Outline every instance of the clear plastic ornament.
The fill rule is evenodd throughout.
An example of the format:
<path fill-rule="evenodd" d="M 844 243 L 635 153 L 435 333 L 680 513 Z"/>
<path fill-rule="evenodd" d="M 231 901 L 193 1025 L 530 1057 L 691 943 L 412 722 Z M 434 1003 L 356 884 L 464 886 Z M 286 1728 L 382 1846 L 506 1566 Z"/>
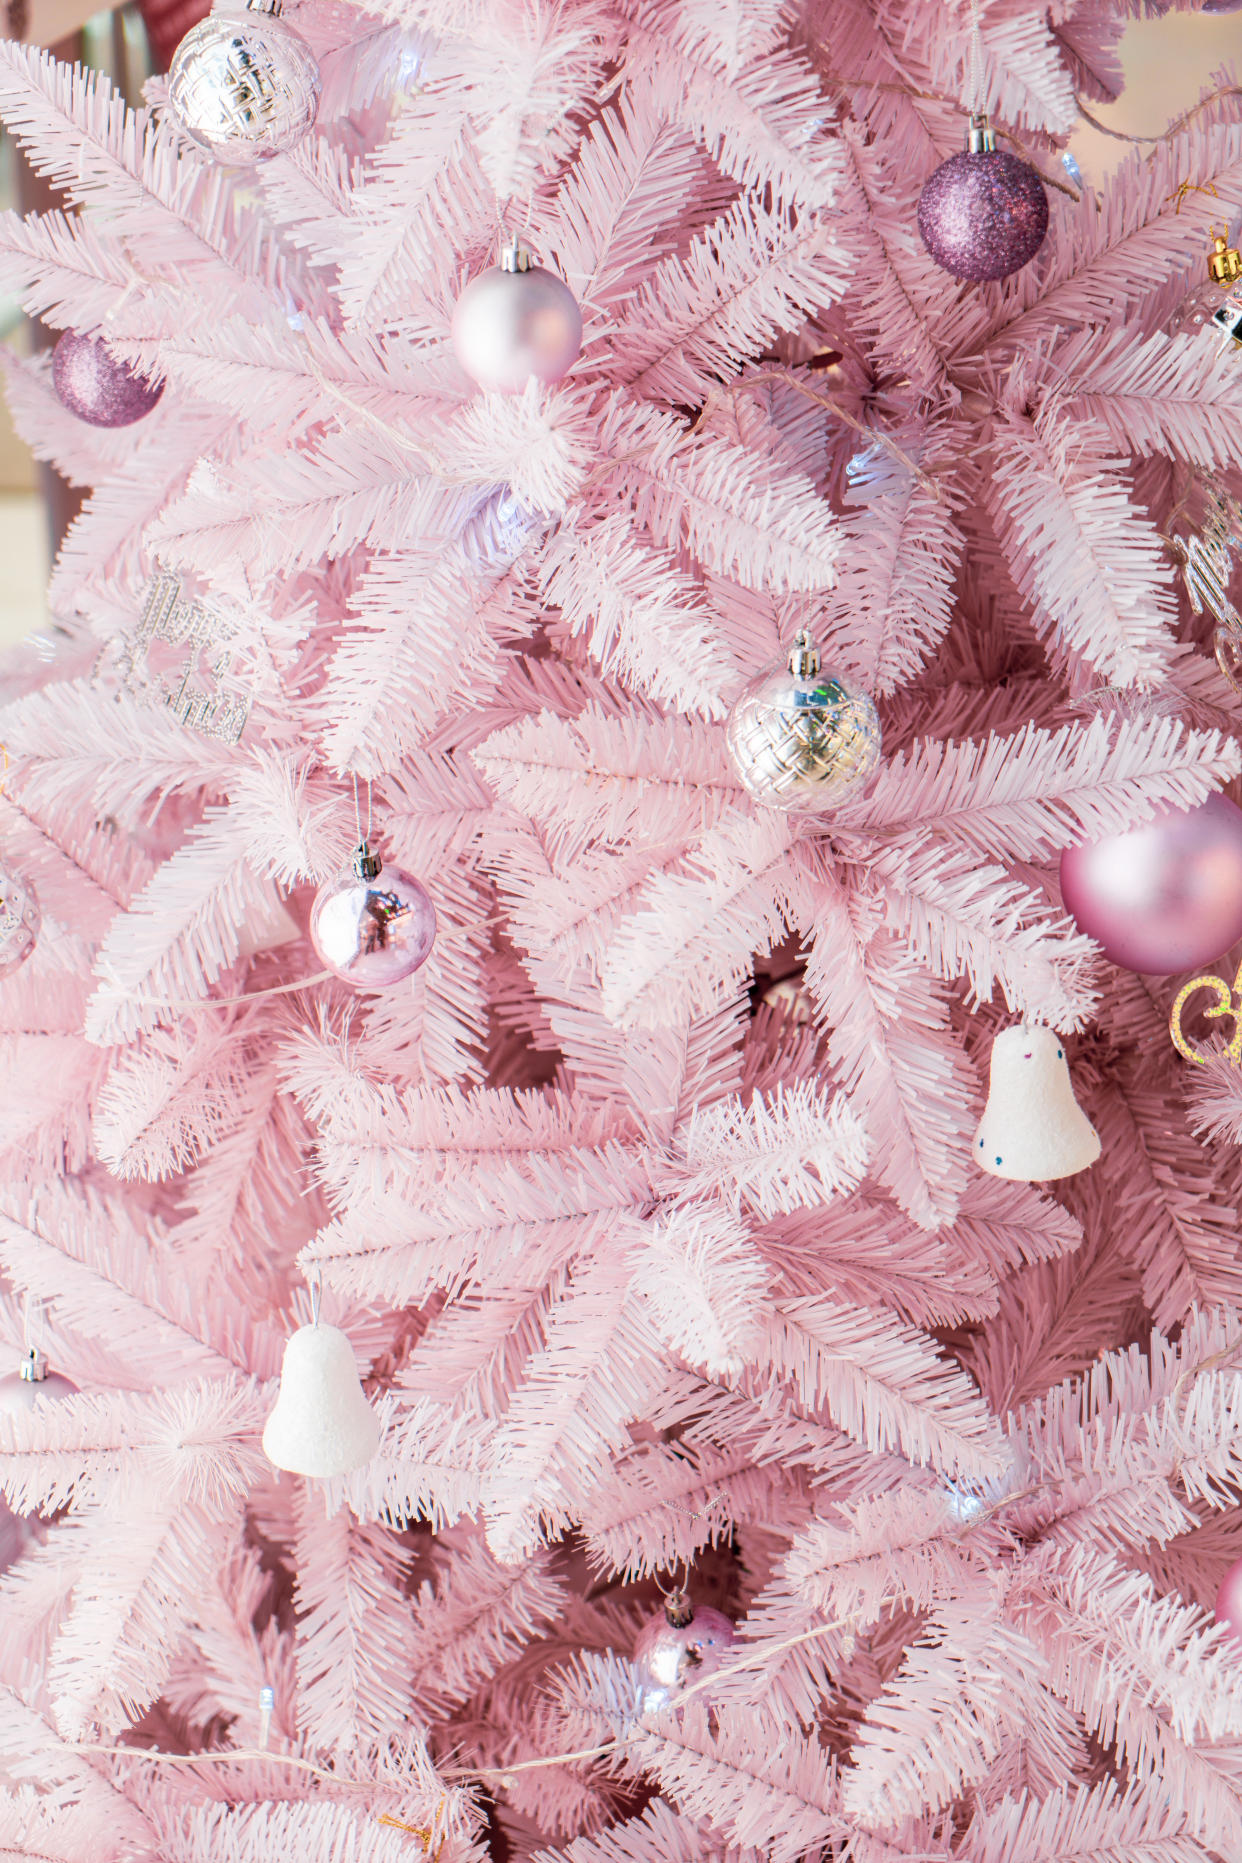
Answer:
<path fill-rule="evenodd" d="M 1207 281 L 1190 293 L 1169 320 L 1167 327 L 1170 336 L 1193 335 L 1209 330 L 1213 327 L 1213 317 L 1224 297 L 1223 286 L 1213 281 Z"/>
<path fill-rule="evenodd" d="M 41 924 L 41 913 L 33 887 L 7 867 L 0 865 L 0 978 L 8 976 L 26 962 L 34 950 Z"/>
<path fill-rule="evenodd" d="M 178 46 L 168 73 L 168 104 L 186 135 L 220 162 L 248 165 L 288 150 L 300 142 L 315 122 L 322 87 L 317 59 L 300 34 L 281 18 L 281 0 L 250 0 L 246 11 L 235 17 L 214 13 L 194 26 Z"/>
<path fill-rule="evenodd" d="M 799 632 L 787 660 L 766 670 L 748 685 L 731 710 L 726 731 L 728 747 L 740 780 L 754 799 L 767 806 L 791 812 L 817 812 L 837 805 L 861 788 L 876 766 L 881 753 L 881 728 L 876 708 L 870 696 L 849 685 L 841 673 L 821 670 L 820 657 L 805 632 Z"/>

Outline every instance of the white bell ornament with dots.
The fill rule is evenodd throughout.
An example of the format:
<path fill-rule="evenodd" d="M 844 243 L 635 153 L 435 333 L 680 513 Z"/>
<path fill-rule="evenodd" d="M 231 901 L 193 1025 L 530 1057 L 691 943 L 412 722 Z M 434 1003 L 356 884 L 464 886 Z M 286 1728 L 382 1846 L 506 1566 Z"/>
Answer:
<path fill-rule="evenodd" d="M 1098 1135 L 1076 1101 L 1062 1040 L 1051 1027 L 1020 1025 L 1001 1030 L 993 1042 L 988 1100 L 974 1139 L 973 1154 L 978 1167 L 990 1175 L 1021 1182 L 1043 1182 L 1077 1174 L 1099 1159 L 1101 1147 Z"/>
<path fill-rule="evenodd" d="M 284 1471 L 320 1479 L 348 1474 L 371 1460 L 380 1444 L 381 1424 L 362 1390 L 353 1347 L 345 1331 L 319 1322 L 319 1291 L 314 1290 L 312 1323 L 297 1330 L 288 1340 L 283 1358 L 279 1395 L 263 1432 L 262 1447 L 270 1463 Z"/>

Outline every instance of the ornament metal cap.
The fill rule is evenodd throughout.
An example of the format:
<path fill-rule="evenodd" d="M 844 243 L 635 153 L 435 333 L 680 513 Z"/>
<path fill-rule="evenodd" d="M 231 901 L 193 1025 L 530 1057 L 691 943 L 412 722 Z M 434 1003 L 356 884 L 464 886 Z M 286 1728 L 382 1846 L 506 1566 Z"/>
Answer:
<path fill-rule="evenodd" d="M 796 634 L 787 658 L 787 664 L 791 673 L 800 678 L 812 678 L 821 671 L 821 657 L 819 649 L 811 640 L 809 633 L 805 630 L 799 630 Z"/>
<path fill-rule="evenodd" d="M 675 1628 L 684 1628 L 693 1621 L 695 1614 L 694 1604 L 686 1590 L 678 1589 L 666 1595 L 664 1599 L 664 1613 L 669 1625 Z"/>
<path fill-rule="evenodd" d="M 352 862 L 353 873 L 361 880 L 368 881 L 376 879 L 382 871 L 382 859 L 372 851 L 368 843 L 364 840 L 356 848 Z"/>
<path fill-rule="evenodd" d="M 519 240 L 515 239 L 502 250 L 499 261 L 501 270 L 507 273 L 526 273 L 532 269 L 532 254 Z"/>
<path fill-rule="evenodd" d="M 1238 249 L 1230 247 L 1225 234 L 1213 233 L 1213 249 L 1207 260 L 1208 274 L 1214 282 L 1225 284 L 1236 282 L 1242 275 L 1242 254 Z"/>
<path fill-rule="evenodd" d="M 29 1383 L 42 1383 L 48 1378 L 47 1363 L 35 1347 L 31 1346 L 21 1364 L 19 1374 L 21 1381 Z"/>
<path fill-rule="evenodd" d="M 994 152 L 995 148 L 995 135 L 986 114 L 972 114 L 968 128 L 966 146 L 968 153 Z"/>
<path fill-rule="evenodd" d="M 246 0 L 246 10 L 254 12 L 271 17 L 280 17 L 283 12 L 283 0 Z"/>

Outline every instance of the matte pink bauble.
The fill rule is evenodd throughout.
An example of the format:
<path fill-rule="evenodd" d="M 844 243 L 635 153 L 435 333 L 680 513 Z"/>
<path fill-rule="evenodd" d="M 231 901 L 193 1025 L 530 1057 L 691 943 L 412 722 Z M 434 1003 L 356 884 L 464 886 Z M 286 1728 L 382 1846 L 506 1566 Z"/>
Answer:
<path fill-rule="evenodd" d="M 1215 1616 L 1218 1623 L 1229 1628 L 1235 1642 L 1242 1646 L 1242 1560 L 1239 1560 L 1227 1571 L 1218 1591 L 1215 1603 Z"/>
<path fill-rule="evenodd" d="M 431 953 L 436 933 L 436 915 L 431 899 L 418 880 L 399 868 L 384 866 L 364 843 L 357 851 L 352 866 L 321 885 L 314 900 L 309 927 L 312 944 L 326 968 L 357 989 L 378 990 L 391 987 L 417 970 Z"/>
<path fill-rule="evenodd" d="M 1064 903 L 1081 929 L 1098 942 L 1113 963 L 1139 973 L 1169 975 L 1210 963 L 1242 936 L 1242 812 L 1223 794 L 1215 793 L 1193 810 L 1169 812 L 1125 833 L 1067 848 L 1061 856 L 1060 877 Z"/>
<path fill-rule="evenodd" d="M 581 351 L 582 313 L 568 286 L 556 275 L 532 264 L 526 250 L 515 245 L 503 254 L 501 262 L 467 284 L 456 305 L 452 323 L 452 344 L 462 368 L 484 391 L 521 392 L 532 379 L 548 385 L 563 379 Z"/>
<path fill-rule="evenodd" d="M 697 1682 L 719 1670 L 733 1645 L 736 1629 L 731 1621 L 715 1608 L 694 1604 L 685 1591 L 674 1591 L 665 1600 L 663 1610 L 646 1624 L 635 1642 L 633 1659 L 642 1683 L 642 1710 L 652 1711 L 676 1704 L 678 1698 Z M 694 1698 L 702 1701 L 708 1690 Z"/>
<path fill-rule="evenodd" d="M 30 1348 L 18 1369 L 0 1375 L 0 1415 L 19 1415 L 28 1414 L 42 1404 L 61 1400 L 78 1393 L 78 1387 L 61 1374 L 48 1370 L 45 1361 L 36 1349 Z"/>
<path fill-rule="evenodd" d="M 68 411 L 89 424 L 106 428 L 118 428 L 134 423 L 150 413 L 163 394 L 163 381 L 152 383 L 114 355 L 102 340 L 65 330 L 57 342 L 53 356 L 52 370 L 55 393 Z"/>

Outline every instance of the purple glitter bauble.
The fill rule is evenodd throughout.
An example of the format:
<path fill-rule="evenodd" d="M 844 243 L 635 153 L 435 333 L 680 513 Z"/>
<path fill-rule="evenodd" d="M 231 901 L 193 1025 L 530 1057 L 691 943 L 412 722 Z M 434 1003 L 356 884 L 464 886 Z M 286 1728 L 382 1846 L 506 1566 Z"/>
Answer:
<path fill-rule="evenodd" d="M 1061 856 L 1060 879 L 1064 904 L 1080 928 L 1102 946 L 1107 957 L 1119 966 L 1142 974 L 1171 975 L 1213 962 L 1242 937 L 1242 812 L 1225 796 L 1216 792 L 1195 809 L 1166 813 L 1130 831 L 1066 849 Z"/>
<path fill-rule="evenodd" d="M 1015 272 L 1031 260 L 1045 240 L 1050 212 L 1044 185 L 1032 167 L 1007 151 L 984 150 L 957 154 L 939 166 L 925 183 L 917 209 L 918 224 L 925 246 L 937 264 L 957 278 L 977 282 L 1000 279 Z"/>
<path fill-rule="evenodd" d="M 109 429 L 130 425 L 150 413 L 163 394 L 163 381 L 152 383 L 112 355 L 104 341 L 65 330 L 58 341 L 53 356 L 53 382 L 57 396 L 68 411 L 89 424 Z"/>

